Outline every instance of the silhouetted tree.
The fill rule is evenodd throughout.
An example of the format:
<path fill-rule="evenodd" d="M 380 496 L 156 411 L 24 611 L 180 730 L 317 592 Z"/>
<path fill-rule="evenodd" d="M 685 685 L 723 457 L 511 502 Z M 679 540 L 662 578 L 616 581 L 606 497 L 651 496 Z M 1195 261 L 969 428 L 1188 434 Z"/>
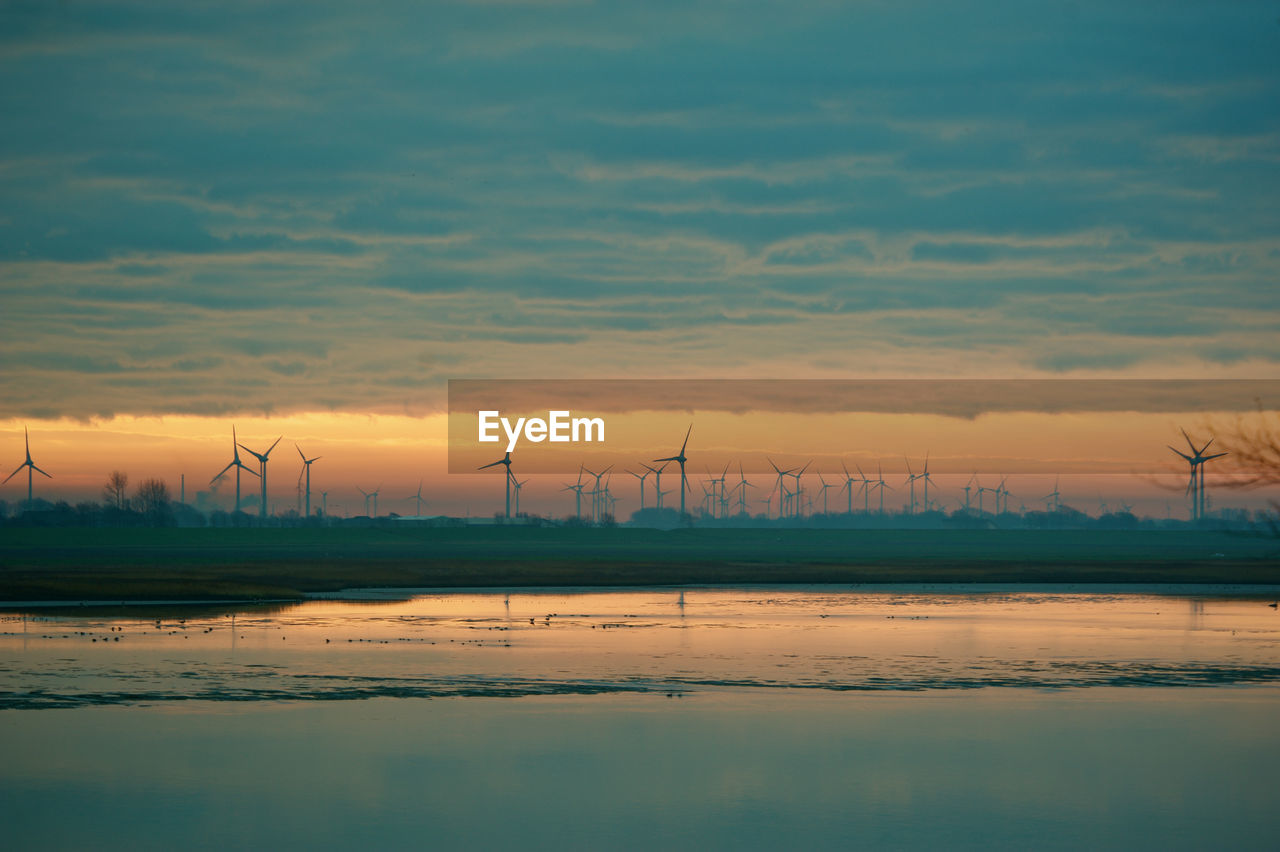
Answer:
<path fill-rule="evenodd" d="M 108 505 L 120 510 L 126 509 L 128 504 L 127 491 L 128 477 L 126 473 L 114 469 L 109 475 L 106 483 L 103 488 L 103 498 Z"/>
<path fill-rule="evenodd" d="M 1240 473 L 1228 479 L 1220 479 L 1211 483 L 1217 487 L 1240 489 L 1257 489 L 1280 484 L 1280 413 L 1264 410 L 1260 400 L 1256 418 L 1238 418 L 1233 426 L 1217 436 L 1216 450 L 1231 453 L 1227 460 Z M 1262 520 L 1276 534 L 1280 535 L 1280 501 L 1272 499 L 1270 503 L 1271 513 L 1262 515 Z"/>
<path fill-rule="evenodd" d="M 1263 411 L 1260 406 L 1256 418 L 1239 418 L 1231 429 L 1227 429 L 1217 436 L 1217 446 L 1211 451 L 1224 451 L 1232 454 L 1228 461 L 1243 474 L 1221 484 L 1226 487 L 1243 488 L 1253 488 L 1280 484 L 1280 413 Z"/>
<path fill-rule="evenodd" d="M 170 503 L 171 499 L 166 483 L 159 479 L 151 478 L 143 481 L 135 493 L 136 508 L 145 515 L 150 523 L 157 524 L 164 524 L 171 519 Z"/>

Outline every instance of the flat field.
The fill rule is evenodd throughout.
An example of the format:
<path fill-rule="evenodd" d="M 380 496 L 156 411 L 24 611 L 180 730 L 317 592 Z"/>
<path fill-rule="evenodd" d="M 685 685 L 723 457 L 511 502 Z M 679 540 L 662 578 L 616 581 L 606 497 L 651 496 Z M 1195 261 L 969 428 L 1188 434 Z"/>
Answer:
<path fill-rule="evenodd" d="M 786 529 L 584 529 L 515 527 L 420 528 L 173 529 L 0 529 L 0 601 L 286 599 L 356 587 L 421 588 L 797 583 L 1197 583 L 1280 584 L 1280 540 L 1265 535 L 1188 531 L 824 530 Z"/>

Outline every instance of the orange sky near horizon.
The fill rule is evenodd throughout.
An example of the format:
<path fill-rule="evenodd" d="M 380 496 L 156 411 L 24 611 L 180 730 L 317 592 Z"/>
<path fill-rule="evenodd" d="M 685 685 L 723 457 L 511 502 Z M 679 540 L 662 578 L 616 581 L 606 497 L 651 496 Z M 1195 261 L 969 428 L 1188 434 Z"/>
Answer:
<path fill-rule="evenodd" d="M 1092 512 L 1105 496 L 1145 501 L 1163 512 L 1166 501 L 1181 506 L 1181 493 L 1153 486 L 1151 473 L 1174 489 L 1185 474 L 1166 444 L 1181 445 L 1178 427 L 1184 425 L 1196 440 L 1207 440 L 1213 424 L 1231 422 L 1235 415 L 1144 413 L 988 414 L 972 419 L 916 414 L 756 414 L 642 412 L 608 416 L 605 448 L 577 444 L 562 452 L 559 469 L 547 446 L 522 443 L 515 454 L 517 478 L 534 478 L 522 496 L 522 509 L 555 516 L 572 512 L 572 495 L 561 492 L 563 481 L 573 481 L 577 465 L 616 465 L 613 488 L 623 517 L 638 507 L 637 483 L 624 469 L 640 470 L 638 463 L 675 453 L 690 421 L 694 426 L 688 452 L 691 478 L 744 461 L 749 479 L 761 486 L 751 493 L 758 512 L 774 479 L 764 459 L 767 455 L 784 468 L 814 460 L 810 472 L 821 472 L 829 483 L 843 480 L 839 464 L 861 464 L 869 476 L 880 461 L 886 479 L 895 489 L 886 496 L 886 507 L 905 501 L 906 455 L 917 470 L 927 450 L 936 493 L 955 504 L 969 475 L 1011 476 L 1010 488 L 1031 508 L 1059 474 L 1076 485 L 1078 507 Z M 55 478 L 35 477 L 35 496 L 71 501 L 97 500 L 110 470 L 125 470 L 135 484 L 150 476 L 164 479 L 177 497 L 180 478 L 185 473 L 187 501 L 192 503 L 231 459 L 231 424 L 243 444 L 260 452 L 281 435 L 268 469 L 269 503 L 276 513 L 296 506 L 301 463 L 295 444 L 312 457 L 322 457 L 312 468 L 313 507 L 327 490 L 331 514 L 361 514 L 363 499 L 357 489 L 381 489 L 379 512 L 415 513 L 411 496 L 422 480 L 427 513 L 487 515 L 502 508 L 503 490 L 499 476 L 449 474 L 449 426 L 446 414 L 420 417 L 313 412 L 266 418 L 120 417 L 99 421 L 30 421 L 32 460 Z M 23 462 L 23 422 L 0 420 L 0 465 L 6 475 Z M 25 470 L 0 488 L 0 498 L 14 503 L 26 497 Z M 502 447 L 459 449 L 460 458 L 480 464 L 502 457 Z M 1265 495 L 1223 492 L 1222 505 L 1263 505 Z M 234 496 L 234 479 L 230 475 L 215 497 L 229 508 Z M 241 490 L 245 498 L 258 494 L 258 479 L 245 475 Z M 536 475 L 540 462 L 561 472 Z M 256 469 L 257 461 L 242 451 L 243 461 Z M 691 504 L 702 494 L 695 484 Z"/>

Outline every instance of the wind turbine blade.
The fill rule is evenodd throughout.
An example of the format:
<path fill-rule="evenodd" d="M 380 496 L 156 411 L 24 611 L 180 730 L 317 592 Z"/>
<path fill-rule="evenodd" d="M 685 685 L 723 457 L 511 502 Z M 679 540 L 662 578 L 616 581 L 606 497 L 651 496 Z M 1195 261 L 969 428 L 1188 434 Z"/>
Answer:
<path fill-rule="evenodd" d="M 52 476 L 37 466 L 33 464 L 31 464 L 32 469 L 44 475 L 48 478 L 52 478 Z"/>
<path fill-rule="evenodd" d="M 268 449 L 263 455 L 265 459 L 280 441 L 283 438 L 280 435 L 273 444 Z"/>
<path fill-rule="evenodd" d="M 686 448 L 689 437 L 691 433 L 692 424 L 691 423 L 688 429 L 683 443 L 681 448 L 680 455 L 683 456 Z"/>
<path fill-rule="evenodd" d="M 234 460 L 232 462 L 222 469 L 223 470 L 209 481 L 211 485 L 215 482 L 221 477 L 236 464 Z"/>
<path fill-rule="evenodd" d="M 254 476 L 260 476 L 258 472 L 247 466 L 237 460 L 232 464 L 235 466 Z"/>
<path fill-rule="evenodd" d="M 304 463 L 306 462 L 305 456 L 298 446 L 295 441 L 295 447 L 301 459 L 303 459 Z"/>
<path fill-rule="evenodd" d="M 1192 461 L 1193 457 L 1185 454 L 1169 445 L 1165 445 L 1171 450 L 1188 462 Z"/>
<path fill-rule="evenodd" d="M 500 465 L 504 464 L 504 460 L 500 460 L 478 467 L 477 470 L 481 470 Z"/>
<path fill-rule="evenodd" d="M 1197 452 L 1195 447 L 1191 440 L 1185 431 L 1185 429 L 1179 429 L 1194 455 Z"/>
<path fill-rule="evenodd" d="M 1205 461 L 1214 459 L 1229 455 L 1230 454 L 1226 452 L 1222 452 L 1203 457 L 1201 461 Z"/>
<path fill-rule="evenodd" d="M 652 461 L 659 462 L 667 462 L 676 461 L 679 459 L 676 457 L 668 457 L 664 458 L 653 459 Z"/>
<path fill-rule="evenodd" d="M 266 462 L 266 456 L 253 451 L 241 444 L 242 445 L 238 445 L 256 458 L 261 462 Z"/>
<path fill-rule="evenodd" d="M 908 458 L 904 456 L 904 460 L 908 468 L 908 472 L 910 476 L 914 478 L 914 473 L 912 469 Z"/>
<path fill-rule="evenodd" d="M 2 482 L 0 484 L 6 483 L 11 479 L 28 464 L 25 462 L 21 465 Z"/>

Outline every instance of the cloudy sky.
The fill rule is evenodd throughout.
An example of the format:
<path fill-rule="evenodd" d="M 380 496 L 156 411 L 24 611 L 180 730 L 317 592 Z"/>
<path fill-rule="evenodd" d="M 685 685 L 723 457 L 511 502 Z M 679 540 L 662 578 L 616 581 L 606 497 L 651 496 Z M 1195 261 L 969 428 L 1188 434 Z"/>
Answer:
<path fill-rule="evenodd" d="M 1280 5 L 1248 2 L 458 3 L 68 2 L 35 1 L 0 5 L 0 415 L 10 435 L 25 421 L 99 423 L 139 416 L 280 417 L 330 412 L 420 418 L 441 411 L 446 378 L 1000 376 L 1278 377 L 1280 368 Z"/>

